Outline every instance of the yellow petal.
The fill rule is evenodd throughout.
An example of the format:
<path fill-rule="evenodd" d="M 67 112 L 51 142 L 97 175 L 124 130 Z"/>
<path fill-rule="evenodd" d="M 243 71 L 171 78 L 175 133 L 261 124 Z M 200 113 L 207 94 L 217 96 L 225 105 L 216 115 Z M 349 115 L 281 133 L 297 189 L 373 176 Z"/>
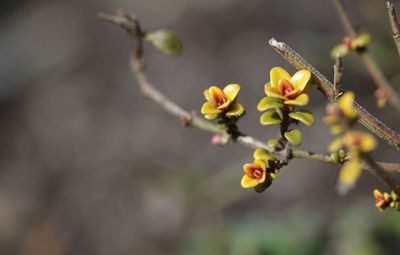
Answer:
<path fill-rule="evenodd" d="M 210 102 L 206 102 L 202 105 L 201 112 L 203 114 L 216 114 L 221 112 L 222 111 L 218 109 Z"/>
<path fill-rule="evenodd" d="M 309 80 L 310 80 L 311 74 L 308 70 L 301 70 L 297 72 L 291 77 L 290 81 L 294 87 L 294 88 L 299 90 L 301 92 L 304 90 Z"/>
<path fill-rule="evenodd" d="M 266 170 L 266 166 L 264 162 L 264 161 L 257 159 L 255 159 L 254 162 L 254 164 L 260 167 L 261 167 L 261 169 L 265 171 Z"/>
<path fill-rule="evenodd" d="M 288 100 L 284 101 L 284 104 L 290 105 L 294 105 L 303 106 L 307 105 L 309 101 L 309 96 L 307 94 L 303 93 L 298 96 L 293 100 Z"/>
<path fill-rule="evenodd" d="M 330 143 L 328 147 L 328 151 L 332 153 L 332 152 L 336 152 L 340 149 L 341 149 L 343 145 L 343 141 L 342 137 L 338 137 L 336 138 Z"/>
<path fill-rule="evenodd" d="M 362 170 L 361 166 L 362 166 L 361 160 L 357 157 L 355 157 L 345 163 L 340 172 L 339 177 L 339 192 L 343 194 L 345 193 L 354 186 L 355 182 L 357 181 L 361 174 Z"/>
<path fill-rule="evenodd" d="M 289 73 L 284 69 L 280 67 L 273 67 L 270 71 L 270 78 L 271 86 L 275 88 L 278 86 L 278 82 L 281 78 L 282 79 L 290 80 L 291 77 Z"/>
<path fill-rule="evenodd" d="M 205 114 L 204 117 L 209 120 L 213 120 L 217 118 L 219 115 L 220 114 Z"/>
<path fill-rule="evenodd" d="M 226 112 L 226 116 L 230 117 L 237 116 L 241 116 L 244 112 L 244 108 L 241 104 L 237 103 L 234 103 L 234 104 L 230 106 L 229 110 Z"/>
<path fill-rule="evenodd" d="M 375 149 L 377 145 L 377 142 L 375 138 L 371 135 L 367 133 L 364 133 L 363 136 L 361 144 L 360 149 L 362 152 L 369 152 Z"/>
<path fill-rule="evenodd" d="M 224 91 L 226 97 L 229 101 L 233 101 L 236 97 L 240 90 L 240 86 L 237 84 L 229 84 L 223 89 L 223 93 Z"/>
<path fill-rule="evenodd" d="M 277 89 L 272 87 L 270 83 L 267 83 L 264 87 L 265 94 L 269 97 L 279 98 L 284 100 L 288 99 L 287 98 L 281 95 L 277 92 Z"/>
<path fill-rule="evenodd" d="M 345 92 L 338 102 L 339 107 L 342 111 L 345 117 L 351 119 L 356 117 L 357 116 L 357 112 L 353 107 L 354 97 L 355 97 L 353 92 L 349 91 L 347 92 Z"/>
<path fill-rule="evenodd" d="M 210 97 L 210 101 L 216 105 L 218 101 L 226 101 L 225 95 L 223 91 L 218 87 L 214 86 L 212 86 L 208 89 L 209 97 Z"/>
<path fill-rule="evenodd" d="M 244 188 L 249 188 L 256 187 L 254 186 L 258 185 L 258 183 L 257 179 L 250 178 L 249 176 L 245 175 L 244 175 L 241 180 L 241 186 Z"/>
<path fill-rule="evenodd" d="M 203 93 L 206 100 L 209 101 L 210 100 L 210 96 L 209 91 L 208 89 L 203 91 L 205 92 Z"/>
<path fill-rule="evenodd" d="M 377 189 L 374 189 L 373 194 L 375 198 L 375 199 L 380 198 L 384 195 Z"/>
<path fill-rule="evenodd" d="M 347 46 L 343 44 L 338 44 L 340 45 L 336 45 L 331 51 L 331 58 L 335 59 L 337 56 L 342 57 L 346 56 L 349 52 L 349 50 Z"/>
<path fill-rule="evenodd" d="M 353 49 L 366 47 L 371 41 L 371 36 L 367 33 L 362 33 L 353 40 L 351 45 Z"/>

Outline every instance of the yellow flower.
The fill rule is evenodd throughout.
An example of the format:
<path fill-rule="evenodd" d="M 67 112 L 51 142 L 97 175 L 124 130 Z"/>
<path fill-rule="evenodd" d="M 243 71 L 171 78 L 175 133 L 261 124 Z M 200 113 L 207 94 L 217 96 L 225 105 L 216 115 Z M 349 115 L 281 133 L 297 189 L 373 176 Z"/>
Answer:
<path fill-rule="evenodd" d="M 337 104 L 328 104 L 326 109 L 327 115 L 324 119 L 325 123 L 331 126 L 331 133 L 336 134 L 343 132 L 345 129 L 345 125 L 342 124 L 343 117 L 348 121 L 353 121 L 358 115 L 357 110 L 353 107 L 354 101 L 354 93 L 350 91 L 343 93 Z"/>
<path fill-rule="evenodd" d="M 388 207 L 390 207 L 398 209 L 400 208 L 400 205 L 398 196 L 392 190 L 391 194 L 386 193 L 382 193 L 378 190 L 376 188 L 373 192 L 373 194 L 375 198 L 376 203 L 375 206 L 381 211 L 382 211 Z"/>
<path fill-rule="evenodd" d="M 254 163 L 250 163 L 246 164 L 243 166 L 244 174 L 241 181 L 241 186 L 244 188 L 251 188 L 256 186 L 264 182 L 266 178 L 266 167 L 265 163 L 261 160 L 255 158 Z"/>
<path fill-rule="evenodd" d="M 341 44 L 336 45 L 331 51 L 331 55 L 332 59 L 338 57 L 336 56 L 343 57 L 347 55 L 352 51 L 361 51 L 366 48 L 371 41 L 371 36 L 367 33 L 363 33 L 359 35 L 354 39 L 347 37 L 344 38 Z"/>
<path fill-rule="evenodd" d="M 353 119 L 357 117 L 358 116 L 358 112 L 357 111 L 353 106 L 355 97 L 353 92 L 349 91 L 347 93 L 346 91 L 340 99 L 339 98 L 338 106 L 343 116 L 348 119 Z"/>
<path fill-rule="evenodd" d="M 203 105 L 201 109 L 202 114 L 209 120 L 215 119 L 222 113 L 229 117 L 239 116 L 243 114 L 244 110 L 243 106 L 235 101 L 235 99 L 240 90 L 240 86 L 237 84 L 229 84 L 222 90 L 216 86 L 212 86 L 207 90 L 204 91 L 204 95 L 207 101 Z"/>
<path fill-rule="evenodd" d="M 284 104 L 291 105 L 298 105 L 303 106 L 307 104 L 309 100 L 308 95 L 303 93 L 306 86 L 311 77 L 311 73 L 307 70 L 301 70 L 297 72 L 292 76 L 285 70 L 280 67 L 275 67 L 270 70 L 270 82 L 265 85 L 265 92 L 268 97 L 278 98 L 283 100 Z"/>
<path fill-rule="evenodd" d="M 369 152 L 375 149 L 377 145 L 377 141 L 376 140 L 373 136 L 368 133 L 360 131 L 349 131 L 344 135 L 343 140 L 343 142 L 350 151 L 354 151 L 358 152 L 365 153 Z"/>
<path fill-rule="evenodd" d="M 362 162 L 358 155 L 351 155 L 352 157 L 350 160 L 345 162 L 339 174 L 339 185 L 338 187 L 339 193 L 344 194 L 355 185 L 356 182 L 359 178 L 362 172 Z"/>

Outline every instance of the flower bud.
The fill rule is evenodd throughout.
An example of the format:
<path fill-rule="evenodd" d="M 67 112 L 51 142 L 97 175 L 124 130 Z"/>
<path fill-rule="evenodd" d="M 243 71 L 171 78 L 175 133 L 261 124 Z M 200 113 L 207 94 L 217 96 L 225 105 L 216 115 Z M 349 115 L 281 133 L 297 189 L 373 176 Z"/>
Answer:
<path fill-rule="evenodd" d="M 159 30 L 154 32 L 153 32 L 146 35 L 146 39 L 150 42 L 158 49 L 162 52 L 167 55 L 177 56 L 178 55 L 182 52 L 182 48 L 183 48 L 182 44 L 178 37 L 172 33 L 166 30 Z"/>

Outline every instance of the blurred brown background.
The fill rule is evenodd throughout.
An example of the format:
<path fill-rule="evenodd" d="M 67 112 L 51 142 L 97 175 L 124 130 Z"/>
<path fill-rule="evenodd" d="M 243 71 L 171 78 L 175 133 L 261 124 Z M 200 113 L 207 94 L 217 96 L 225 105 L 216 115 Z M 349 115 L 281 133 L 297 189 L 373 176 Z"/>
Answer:
<path fill-rule="evenodd" d="M 184 55 L 178 58 L 168 58 L 147 45 L 145 55 L 149 79 L 178 103 L 188 109 L 199 110 L 203 100 L 202 91 L 212 84 L 223 85 L 234 82 L 241 84 L 240 101 L 246 106 L 247 114 L 240 122 L 243 131 L 265 140 L 277 134 L 275 128 L 261 127 L 258 123 L 257 103 L 263 96 L 263 85 L 267 80 L 270 67 L 280 65 L 294 72 L 266 43 L 272 36 L 288 43 L 330 78 L 333 74 L 329 51 L 344 35 L 331 1 L 309 0 L 293 1 L 217 0 L 1 0 L 0 5 L 0 127 L 0 254 L 45 255 L 88 254 L 109 255 L 142 254 L 147 255 L 176 254 L 395 254 L 400 248 L 400 220 L 397 212 L 379 213 L 374 207 L 372 189 L 382 184 L 366 171 L 357 187 L 344 197 L 338 196 L 335 190 L 338 167 L 321 163 L 295 160 L 281 172 L 279 179 L 263 194 L 240 188 L 241 165 L 252 160 L 252 150 L 236 144 L 223 148 L 210 145 L 211 134 L 180 126 L 178 121 L 141 95 L 129 71 L 127 56 L 129 44 L 127 37 L 120 29 L 96 19 L 96 12 L 111 12 L 120 7 L 138 16 L 147 32 L 165 27 L 177 33 L 185 44 Z M 354 19 L 373 35 L 372 53 L 390 79 L 400 88 L 399 61 L 390 33 L 384 1 L 353 0 L 348 2 Z M 400 118 L 388 107 L 378 111 L 373 98 L 374 86 L 355 55 L 344 59 L 344 86 L 357 92 L 358 100 L 395 130 L 399 131 Z M 316 151 L 324 151 L 331 138 L 327 128 L 321 121 L 325 106 L 324 98 L 317 92 L 313 92 L 310 107 L 319 119 L 313 128 L 301 127 L 304 137 L 303 147 Z M 388 161 L 397 159 L 398 153 L 381 142 L 375 158 Z"/>

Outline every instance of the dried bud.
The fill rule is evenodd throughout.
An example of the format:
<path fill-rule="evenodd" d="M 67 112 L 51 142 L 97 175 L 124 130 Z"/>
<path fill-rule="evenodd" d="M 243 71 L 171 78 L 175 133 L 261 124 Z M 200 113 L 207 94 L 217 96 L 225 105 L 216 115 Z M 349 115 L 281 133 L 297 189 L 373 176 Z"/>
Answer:
<path fill-rule="evenodd" d="M 165 54 L 175 56 L 179 55 L 182 51 L 183 46 L 181 42 L 177 36 L 170 32 L 166 30 L 160 30 L 153 32 L 146 35 L 146 40 L 147 40 L 152 43 L 155 47 Z"/>

